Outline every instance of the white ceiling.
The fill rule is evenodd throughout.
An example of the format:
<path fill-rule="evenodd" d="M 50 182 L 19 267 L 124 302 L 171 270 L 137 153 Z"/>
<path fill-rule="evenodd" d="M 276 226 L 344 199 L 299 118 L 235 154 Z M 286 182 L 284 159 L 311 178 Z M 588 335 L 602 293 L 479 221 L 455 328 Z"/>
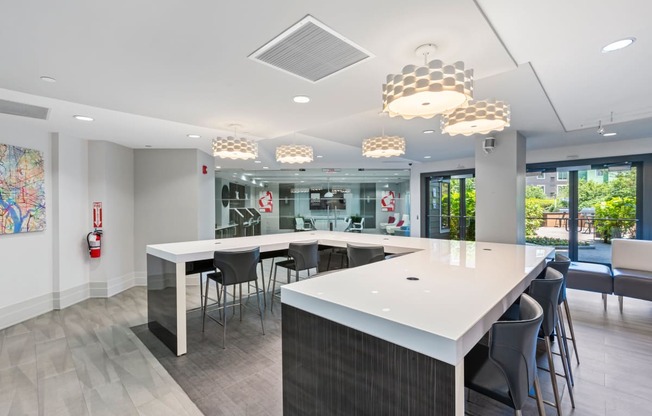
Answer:
<path fill-rule="evenodd" d="M 562 1 L 506 0 L 419 0 L 399 2 L 385 0 L 329 1 L 298 0 L 269 2 L 245 0 L 239 2 L 155 0 L 101 2 L 78 0 L 65 1 L 28 0 L 4 3 L 0 17 L 0 98 L 50 107 L 48 121 L 24 120 L 62 133 L 93 140 L 107 140 L 135 148 L 198 148 L 210 153 L 210 138 L 232 133 L 229 124 L 242 124 L 239 134 L 260 140 L 260 163 L 215 161 L 224 168 L 282 168 L 273 159 L 275 145 L 293 142 L 311 144 L 321 156 L 312 167 L 353 166 L 404 168 L 408 163 L 472 156 L 474 138 L 421 133 L 426 129 L 438 130 L 439 118 L 406 120 L 380 117 L 382 84 L 387 74 L 400 72 L 404 65 L 420 63 L 413 50 L 422 43 L 436 43 L 439 47 L 436 58 L 449 62 L 460 60 L 475 71 L 475 98 L 499 98 L 512 104 L 512 129 L 523 132 L 531 149 L 652 137 L 652 84 L 647 80 L 652 72 L 652 28 L 646 21 L 652 13 L 652 2 L 641 0 Z M 248 59 L 249 54 L 309 13 L 376 56 L 314 84 Z M 408 140 L 406 157 L 368 161 L 359 154 L 362 139 L 380 133 L 383 128 L 387 134 L 404 136 Z M 603 45 L 629 35 L 639 39 L 629 48 L 608 54 L 600 53 Z M 599 121 L 619 135 L 613 138 L 600 137 L 595 131 Z M 308 94 L 313 100 L 304 106 L 292 102 L 293 95 Z M 88 124 L 72 119 L 72 114 L 88 114 L 96 119 Z M 39 80 L 44 75 L 58 79 L 54 84 Z M 188 133 L 201 134 L 201 139 L 187 139 Z"/>

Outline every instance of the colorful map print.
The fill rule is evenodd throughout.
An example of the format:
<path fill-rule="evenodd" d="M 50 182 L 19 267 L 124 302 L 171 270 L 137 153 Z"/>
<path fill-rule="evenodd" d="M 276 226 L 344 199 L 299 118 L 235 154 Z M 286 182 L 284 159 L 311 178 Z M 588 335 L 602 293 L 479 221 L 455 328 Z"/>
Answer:
<path fill-rule="evenodd" d="M 43 156 L 40 151 L 3 144 L 0 144 L 0 234 L 9 234 L 44 230 L 46 222 L 45 211 L 45 193 Z"/>

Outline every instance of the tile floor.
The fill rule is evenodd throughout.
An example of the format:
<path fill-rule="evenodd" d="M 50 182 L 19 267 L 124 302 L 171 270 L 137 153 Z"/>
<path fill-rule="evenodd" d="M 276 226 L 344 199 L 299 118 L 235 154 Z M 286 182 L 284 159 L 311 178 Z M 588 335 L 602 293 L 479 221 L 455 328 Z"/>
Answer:
<path fill-rule="evenodd" d="M 246 312 L 242 324 L 237 318 L 230 322 L 226 350 L 221 350 L 221 332 L 216 323 L 207 321 L 207 333 L 201 334 L 199 312 L 189 313 L 189 353 L 183 357 L 176 357 L 144 328 L 146 309 L 146 290 L 138 286 L 109 299 L 91 299 L 60 311 L 54 311 L 0 331 L 0 415 L 201 415 L 281 415 L 282 411 L 280 311 L 275 305 L 275 314 L 267 313 L 265 321 L 266 336 L 262 336 L 257 315 L 253 309 Z M 579 344 L 581 365 L 574 364 L 577 409 L 572 411 L 564 388 L 563 415 L 652 415 L 652 302 L 625 299 L 625 314 L 619 314 L 616 297 L 610 296 L 608 311 L 603 311 L 600 295 L 569 290 L 569 297 Z M 473 415 L 513 415 L 511 410 L 470 393 L 467 407 Z M 541 373 L 542 383 L 548 394 L 550 382 L 546 374 Z M 189 303 L 198 300 L 198 293 L 189 292 Z M 535 406 L 529 406 L 523 414 L 536 414 Z M 152 353 L 140 340 L 151 346 Z M 556 414 L 551 407 L 546 414 Z"/>

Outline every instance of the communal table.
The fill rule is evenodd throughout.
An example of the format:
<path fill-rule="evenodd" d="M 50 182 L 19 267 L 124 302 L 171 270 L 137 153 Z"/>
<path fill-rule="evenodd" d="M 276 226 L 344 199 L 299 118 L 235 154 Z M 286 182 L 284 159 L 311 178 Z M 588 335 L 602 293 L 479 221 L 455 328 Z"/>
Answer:
<path fill-rule="evenodd" d="M 185 275 L 206 266 L 216 250 L 230 250 L 260 247 L 261 253 L 286 250 L 290 242 L 317 241 L 324 246 L 345 247 L 347 242 L 359 244 L 382 244 L 387 252 L 408 254 L 353 269 L 346 269 L 283 286 L 281 290 L 284 415 L 333 414 L 464 415 L 464 356 L 545 267 L 545 260 L 554 250 L 548 247 L 440 240 L 392 236 L 316 231 L 307 232 L 153 245 L 147 246 L 149 328 L 178 355 L 186 354 Z"/>

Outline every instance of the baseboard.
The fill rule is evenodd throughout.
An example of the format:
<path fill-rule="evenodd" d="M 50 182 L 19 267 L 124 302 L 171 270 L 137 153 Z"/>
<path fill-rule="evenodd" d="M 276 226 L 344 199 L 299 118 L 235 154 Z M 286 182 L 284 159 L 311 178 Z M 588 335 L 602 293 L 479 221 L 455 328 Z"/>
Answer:
<path fill-rule="evenodd" d="M 132 287 L 136 286 L 136 279 L 134 273 L 127 273 L 127 274 L 110 279 L 106 282 L 92 282 L 89 284 L 90 290 L 90 297 L 95 298 L 106 298 L 111 297 L 119 293 Z"/>
<path fill-rule="evenodd" d="M 58 310 L 63 309 L 67 307 L 87 299 L 90 297 L 90 289 L 89 284 L 85 283 L 76 287 L 70 288 L 60 292 L 53 292 L 52 297 L 53 309 Z"/>
<path fill-rule="evenodd" d="M 4 329 L 53 310 L 53 293 L 48 293 L 19 303 L 0 308 L 0 329 Z"/>
<path fill-rule="evenodd" d="M 135 284 L 135 286 L 147 286 L 147 273 L 145 272 L 134 272 Z"/>

